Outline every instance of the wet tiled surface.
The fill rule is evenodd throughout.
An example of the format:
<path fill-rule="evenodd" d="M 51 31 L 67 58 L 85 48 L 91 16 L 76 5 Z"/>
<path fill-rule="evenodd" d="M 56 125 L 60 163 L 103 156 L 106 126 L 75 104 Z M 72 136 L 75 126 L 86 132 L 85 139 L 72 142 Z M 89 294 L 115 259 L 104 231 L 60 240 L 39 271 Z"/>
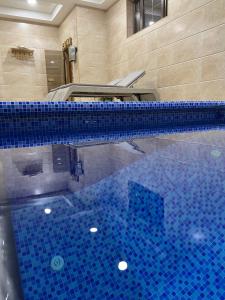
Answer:
<path fill-rule="evenodd" d="M 56 300 L 83 299 L 106 299 L 147 300 L 163 299 L 175 300 L 225 299 L 225 216 L 224 212 L 225 202 L 225 132 L 220 130 L 163 135 L 114 144 L 97 146 L 81 147 L 78 152 L 84 171 L 78 182 L 68 176 L 64 191 L 49 195 L 30 196 L 23 199 L 11 198 L 12 208 L 11 212 L 24 296 L 27 300 L 52 299 Z M 20 149 L 1 150 L 6 160 L 15 159 L 24 150 Z M 119 269 L 120 262 L 126 262 L 124 271 Z M 32 149 L 38 153 L 40 158 L 42 147 Z M 43 162 L 48 166 L 52 170 L 51 162 Z M 51 172 L 45 182 L 50 180 Z M 50 151 L 49 145 L 44 151 Z M 34 187 L 36 194 L 38 185 Z"/>

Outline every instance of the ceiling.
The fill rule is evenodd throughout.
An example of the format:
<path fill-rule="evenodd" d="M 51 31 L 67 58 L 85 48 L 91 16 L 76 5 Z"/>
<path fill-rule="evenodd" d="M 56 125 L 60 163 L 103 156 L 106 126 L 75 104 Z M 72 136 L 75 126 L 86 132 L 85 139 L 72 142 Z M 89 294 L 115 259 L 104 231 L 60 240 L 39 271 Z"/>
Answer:
<path fill-rule="evenodd" d="M 102 9 L 106 9 L 110 7 L 116 0 L 0 0 L 0 18 L 5 18 L 9 19 L 26 21 L 56 25 L 60 25 L 65 18 L 71 10 L 75 5 L 80 5 L 84 6 L 97 8 Z"/>

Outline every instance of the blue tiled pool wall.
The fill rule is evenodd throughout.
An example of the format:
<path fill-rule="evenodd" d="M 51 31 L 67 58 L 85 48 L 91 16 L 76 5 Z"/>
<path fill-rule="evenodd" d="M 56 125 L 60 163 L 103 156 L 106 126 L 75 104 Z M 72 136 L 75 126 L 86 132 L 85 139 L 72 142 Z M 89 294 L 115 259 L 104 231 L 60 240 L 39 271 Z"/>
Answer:
<path fill-rule="evenodd" d="M 128 129 L 143 129 L 172 125 L 185 125 L 205 123 L 222 123 L 225 119 L 225 102 L 181 102 L 143 102 L 145 103 L 135 102 L 116 103 L 108 102 L 87 102 L 83 103 L 59 102 L 0 102 L 0 128 L 1 136 L 14 136 L 31 134 L 42 134 L 61 133 L 64 131 L 83 132 L 87 131 L 89 132 Z"/>
<path fill-rule="evenodd" d="M 74 112 L 113 111 L 141 110 L 145 111 L 147 109 L 191 109 L 196 108 L 225 109 L 225 101 L 174 101 L 168 102 L 164 101 L 144 102 L 39 102 L 0 102 L 0 113 L 4 113 L 17 114 L 21 112 L 27 112 L 25 113 L 35 112 L 39 113 L 50 112 L 67 112 L 76 111 Z"/>
<path fill-rule="evenodd" d="M 219 131 L 224 130 L 224 125 L 219 124 L 204 124 L 206 125 L 198 124 L 200 125 L 178 126 L 169 126 L 161 128 L 139 130 L 133 129 L 121 130 L 105 132 L 91 132 L 78 133 L 70 132 L 54 134 L 54 133 L 46 135 L 36 133 L 31 135 L 0 136 L 0 149 L 15 148 L 32 147 L 37 146 L 57 144 L 74 144 L 79 146 L 106 143 L 115 143 L 128 140 L 132 140 L 136 138 L 143 138 L 151 136 L 158 135 L 172 134 L 184 132 L 208 131 L 215 130 Z"/>
<path fill-rule="evenodd" d="M 166 139 L 151 140 L 155 145 L 155 152 L 144 157 L 145 163 L 140 160 L 95 184 L 80 191 L 69 195 L 73 210 L 59 197 L 52 206 L 53 213 L 47 218 L 43 214 L 44 206 L 32 206 L 13 211 L 12 214 L 23 285 L 26 297 L 33 300 L 46 299 L 144 299 L 207 299 L 224 300 L 224 229 L 224 214 L 223 210 L 225 187 L 225 174 L 222 167 L 225 162 L 224 153 L 215 159 L 210 153 L 224 140 L 224 133 L 218 133 L 215 139 L 215 147 L 207 145 L 208 135 L 204 136 L 200 144 L 198 137 L 193 136 L 190 147 L 175 140 L 172 144 Z M 64 254 L 65 268 L 60 272 L 55 272 L 50 269 L 50 263 L 52 256 Z M 203 232 L 208 240 L 201 241 L 186 239 L 196 231 Z M 117 265 L 120 260 L 126 260 L 129 265 L 128 272 L 118 273 Z M 99 233 L 94 236 L 88 236 L 88 228 L 97 226 Z M 144 149 L 148 149 L 148 142 L 143 140 L 142 145 Z M 82 216 L 81 211 L 93 212 Z M 168 146 L 162 148 L 162 143 Z M 83 243 L 85 243 L 85 256 L 84 251 Z"/>
<path fill-rule="evenodd" d="M 224 111 L 216 109 L 202 108 L 204 109 L 156 110 L 147 110 L 119 111 L 85 112 L 60 112 L 48 113 L 44 112 L 34 113 L 23 113 L 19 112 L 15 114 L 4 113 L 0 115 L 0 124 L 1 136 L 10 136 L 42 134 L 43 135 L 71 132 L 77 133 L 88 132 L 104 132 L 129 129 L 142 129 L 157 128 L 171 125 L 175 126 L 205 124 L 211 124 L 215 123 L 219 124 L 224 122 Z"/>

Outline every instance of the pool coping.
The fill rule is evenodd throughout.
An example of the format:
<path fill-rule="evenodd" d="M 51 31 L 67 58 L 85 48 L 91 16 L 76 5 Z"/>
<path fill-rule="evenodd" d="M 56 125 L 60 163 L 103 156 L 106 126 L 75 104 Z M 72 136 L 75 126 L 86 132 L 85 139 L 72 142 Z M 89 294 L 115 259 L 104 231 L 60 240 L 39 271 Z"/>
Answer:
<path fill-rule="evenodd" d="M 0 148 L 17 147 L 22 147 L 47 144 L 52 143 L 82 143 L 98 141 L 107 141 L 107 135 L 110 136 L 109 140 L 111 141 L 136 138 L 153 134 L 170 132 L 174 130 L 182 131 L 188 128 L 193 130 L 213 128 L 225 127 L 225 101 L 183 101 L 163 102 L 155 101 L 153 102 L 0 102 Z"/>
<path fill-rule="evenodd" d="M 96 111 L 101 112 L 110 111 L 134 111 L 159 110 L 163 109 L 167 110 L 192 109 L 225 109 L 225 101 L 165 101 L 137 102 L 37 102 L 28 102 L 23 101 L 19 102 L 10 102 L 0 102 L 0 114 L 9 114 L 40 112 L 44 113 L 59 112 L 91 112 Z"/>

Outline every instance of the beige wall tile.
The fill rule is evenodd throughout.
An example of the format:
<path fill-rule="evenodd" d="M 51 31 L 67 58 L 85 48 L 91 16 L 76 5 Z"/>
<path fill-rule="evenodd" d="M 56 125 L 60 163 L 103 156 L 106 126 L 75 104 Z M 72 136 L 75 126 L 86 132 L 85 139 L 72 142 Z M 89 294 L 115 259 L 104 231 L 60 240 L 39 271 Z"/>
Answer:
<path fill-rule="evenodd" d="M 183 85 L 182 88 L 182 94 L 180 99 L 183 100 L 201 100 L 202 98 L 201 93 L 201 89 L 199 83 L 195 83 L 197 84 L 191 84 Z"/>
<path fill-rule="evenodd" d="M 124 73 L 123 70 L 131 71 L 142 68 L 146 69 L 146 76 L 137 84 L 143 87 L 148 87 L 151 82 L 160 92 L 161 99 L 202 99 L 203 95 L 208 100 L 214 94 L 210 87 L 202 94 L 202 81 L 225 78 L 224 63 L 224 54 L 219 54 L 215 57 L 207 57 L 208 55 L 220 52 L 225 51 L 225 18 L 225 0 L 168 0 L 169 11 L 169 15 L 165 18 L 152 26 L 128 38 L 124 38 L 125 34 L 126 24 L 124 16 L 124 0 L 120 0 L 107 11 L 107 25 L 109 40 L 108 55 L 109 61 L 108 73 L 111 79 Z M 223 83 L 214 81 L 209 84 L 209 87 L 218 85 L 219 89 L 215 94 L 215 98 L 222 93 L 220 88 Z M 111 38 L 115 30 L 116 32 L 115 36 Z"/>
<path fill-rule="evenodd" d="M 177 41 L 189 36 L 190 36 L 201 31 L 203 27 L 204 19 L 204 12 L 203 8 L 197 9 L 199 10 L 194 11 L 187 15 L 180 17 L 180 18 L 173 21 L 158 29 L 158 47 L 161 47 Z"/>
<path fill-rule="evenodd" d="M 213 100 L 225 100 L 225 80 L 223 79 L 221 80 L 212 81 L 204 82 L 200 83 L 201 93 L 201 97 L 202 99 Z"/>
<path fill-rule="evenodd" d="M 0 97 L 9 100 L 19 99 L 21 100 L 44 99 L 47 94 L 47 82 L 45 56 L 45 50 L 55 50 L 59 49 L 59 33 L 58 28 L 54 27 L 7 21 L 0 20 L 0 93 Z M 11 47 L 16 47 L 22 45 L 31 48 L 34 52 L 34 57 L 25 60 L 21 60 L 12 56 L 11 51 Z"/>
<path fill-rule="evenodd" d="M 122 77 L 134 70 L 142 69 L 146 70 L 146 75 L 138 82 L 137 87 L 154 87 L 158 89 L 161 100 L 168 99 L 174 100 L 181 99 L 219 99 L 224 98 L 225 60 L 225 0 L 168 0 L 169 12 L 167 17 L 148 28 L 134 35 L 127 37 L 127 28 L 130 24 L 127 20 L 127 0 L 119 0 L 105 12 L 91 8 L 75 7 L 64 21 L 59 28 L 53 27 L 0 20 L 0 99 L 4 97 L 15 97 L 15 99 L 27 98 L 34 99 L 43 98 L 47 88 L 46 67 L 44 49 L 58 50 L 67 38 L 72 37 L 74 45 L 78 47 L 78 61 L 74 66 L 74 80 L 78 82 L 89 82 L 104 83 L 116 78 Z M 35 50 L 34 59 L 29 61 L 18 61 L 10 55 L 10 47 L 18 45 L 24 45 Z M 29 85 L 27 90 L 17 95 L 18 85 L 22 87 Z"/>
<path fill-rule="evenodd" d="M 205 55 L 213 54 L 218 52 L 225 51 L 225 23 L 224 25 L 218 26 L 212 29 L 206 31 L 202 33 L 203 42 L 202 43 L 202 48 L 201 50 L 202 56 L 207 56 Z"/>
<path fill-rule="evenodd" d="M 85 83 L 103 83 L 108 82 L 108 65 L 107 39 L 106 22 L 106 15 L 104 11 L 102 11 L 90 8 L 76 7 L 76 17 L 78 49 L 79 69 L 80 78 L 80 82 Z"/>
<path fill-rule="evenodd" d="M 167 100 L 171 101 L 181 99 L 183 98 L 183 87 L 181 86 L 177 86 L 173 87 L 159 88 L 158 91 L 160 99 L 161 100 L 167 101 Z"/>
<path fill-rule="evenodd" d="M 225 1 L 223 0 L 217 0 L 215 1 L 211 1 L 208 5 L 204 6 L 204 29 L 214 27 L 218 25 L 223 24 L 225 23 Z"/>
<path fill-rule="evenodd" d="M 208 56 L 202 59 L 202 75 L 201 77 L 202 81 L 208 81 L 217 79 L 221 79 L 225 78 L 225 52 L 224 52 L 213 55 L 209 56 Z"/>
<path fill-rule="evenodd" d="M 180 85 L 196 82 L 200 80 L 201 68 L 200 62 L 198 60 L 196 61 L 187 62 L 167 67 L 167 68 L 160 69 L 158 72 L 158 87 L 162 87 Z"/>
<path fill-rule="evenodd" d="M 202 43 L 201 34 L 196 34 L 198 35 L 195 35 L 180 41 L 172 45 L 172 57 L 173 57 L 172 61 L 173 65 L 175 63 L 183 62 L 195 59 L 196 58 L 201 57 L 201 47 Z"/>
<path fill-rule="evenodd" d="M 208 3 L 212 2 L 212 0 L 181 0 L 183 1 L 177 0 L 168 0 L 168 12 L 170 16 L 176 17 L 185 14 L 202 6 Z"/>

